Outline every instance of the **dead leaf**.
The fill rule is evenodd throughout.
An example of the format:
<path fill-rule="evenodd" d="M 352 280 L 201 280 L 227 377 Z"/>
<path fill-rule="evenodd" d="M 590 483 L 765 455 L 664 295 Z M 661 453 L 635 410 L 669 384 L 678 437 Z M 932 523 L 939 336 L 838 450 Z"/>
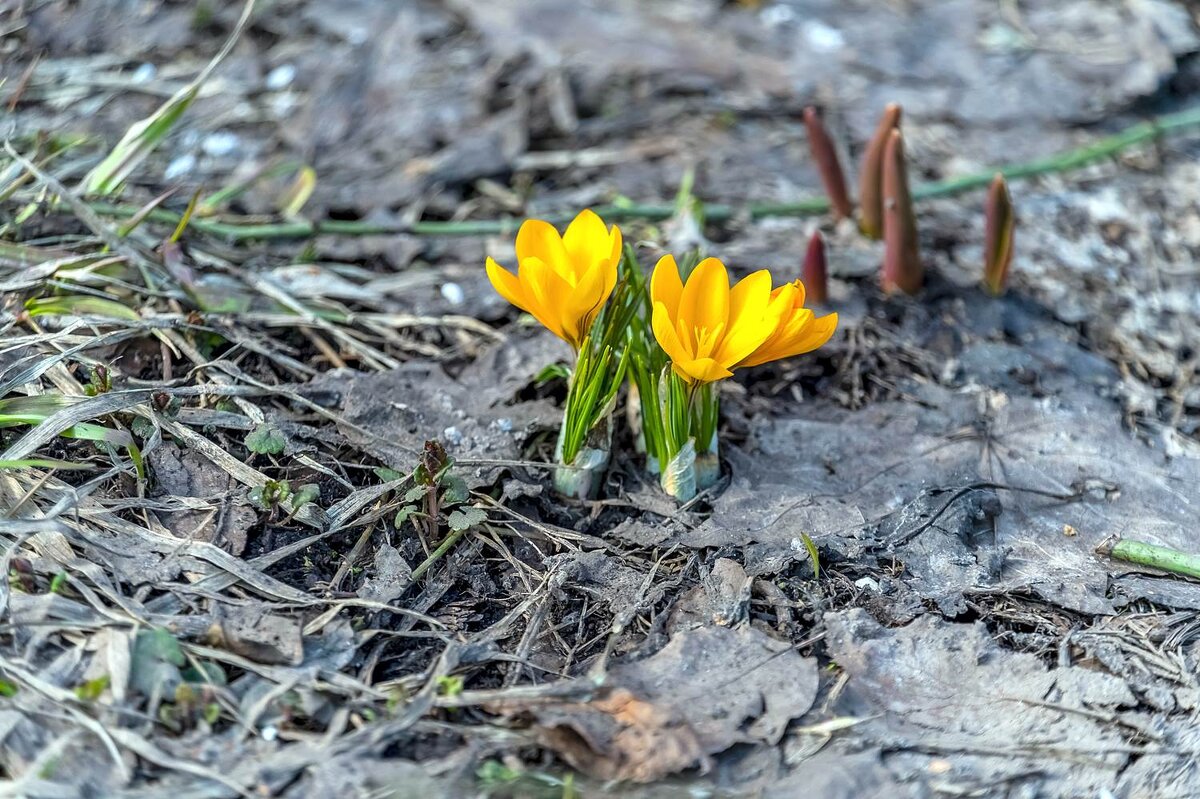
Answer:
<path fill-rule="evenodd" d="M 745 626 L 739 628 L 705 627 L 678 633 L 664 648 L 650 658 L 614 667 L 608 674 L 610 693 L 589 703 L 562 704 L 533 709 L 540 740 L 574 766 L 598 778 L 648 782 L 693 766 L 707 767 L 710 758 L 737 743 L 777 744 L 789 722 L 810 710 L 819 685 L 815 659 L 800 657 L 790 645 L 772 638 L 755 628 Z"/>
<path fill-rule="evenodd" d="M 694 733 L 686 723 L 672 717 L 663 709 L 636 698 L 627 690 L 617 689 L 604 698 L 585 704 L 567 705 L 539 714 L 538 737 L 543 744 L 556 752 L 573 767 L 599 779 L 648 783 L 698 764 L 707 769 L 708 762 Z"/>

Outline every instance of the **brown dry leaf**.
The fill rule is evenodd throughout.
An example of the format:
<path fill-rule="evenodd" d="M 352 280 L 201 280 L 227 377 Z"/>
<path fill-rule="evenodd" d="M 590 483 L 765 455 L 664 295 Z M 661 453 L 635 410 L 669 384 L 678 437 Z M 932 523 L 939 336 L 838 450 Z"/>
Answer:
<path fill-rule="evenodd" d="M 573 767 L 598 779 L 648 783 L 698 764 L 707 769 L 708 761 L 694 732 L 685 722 L 674 718 L 663 708 L 637 698 L 629 690 L 617 689 L 602 698 L 583 704 L 563 705 L 538 713 L 540 742 L 557 753 Z"/>
<path fill-rule="evenodd" d="M 697 765 L 706 769 L 710 758 L 738 743 L 778 744 L 789 722 L 810 710 L 819 685 L 815 659 L 801 657 L 791 646 L 747 625 L 734 629 L 718 626 L 697 628 L 676 633 L 665 647 L 649 658 L 613 667 L 608 673 L 609 692 L 589 703 L 562 704 L 532 709 L 541 741 L 578 769 L 598 778 L 647 782 Z"/>

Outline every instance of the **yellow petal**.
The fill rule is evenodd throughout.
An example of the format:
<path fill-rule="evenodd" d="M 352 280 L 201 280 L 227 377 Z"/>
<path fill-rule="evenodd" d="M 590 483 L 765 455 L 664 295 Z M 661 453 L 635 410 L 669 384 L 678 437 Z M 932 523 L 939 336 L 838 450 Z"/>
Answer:
<path fill-rule="evenodd" d="M 613 267 L 614 281 L 617 268 L 621 261 L 623 244 L 623 239 L 619 226 L 613 225 L 610 235 L 610 259 Z"/>
<path fill-rule="evenodd" d="M 726 367 L 731 367 L 749 355 L 775 331 L 777 319 L 769 319 L 766 313 L 771 299 L 771 274 L 766 270 L 760 270 L 739 281 L 729 293 L 729 322 L 722 344 L 714 357 Z"/>
<path fill-rule="evenodd" d="M 518 277 L 502 267 L 489 256 L 486 260 L 486 272 L 491 284 L 500 296 L 515 306 L 523 310 L 528 310 L 523 288 Z"/>
<path fill-rule="evenodd" d="M 679 303 L 684 287 L 679 272 L 677 263 L 672 255 L 666 254 L 659 259 L 652 273 L 650 284 L 651 303 L 663 303 L 668 310 L 673 323 L 677 318 Z"/>
<path fill-rule="evenodd" d="M 793 282 L 775 289 L 772 293 L 770 302 L 764 314 L 765 323 L 772 329 L 761 344 L 736 365 L 742 367 L 756 365 L 783 357 L 779 354 L 787 340 L 792 326 L 800 321 L 797 317 L 798 313 L 812 313 L 804 309 L 797 309 L 794 304 L 797 288 Z"/>
<path fill-rule="evenodd" d="M 697 265 L 685 284 L 679 303 L 678 318 L 693 328 L 713 330 L 719 325 L 725 325 L 728 321 L 730 293 L 727 269 L 717 258 L 706 258 Z"/>
<path fill-rule="evenodd" d="M 698 359 L 672 362 L 673 370 L 687 381 L 693 383 L 706 383 L 730 377 L 733 373 L 722 366 L 715 360 L 711 358 Z"/>
<path fill-rule="evenodd" d="M 576 275 L 580 277 L 598 263 L 609 259 L 611 251 L 611 241 L 609 233 L 600 217 L 590 210 L 585 209 L 579 213 L 567 228 L 562 238 L 563 245 L 575 271 Z"/>
<path fill-rule="evenodd" d="M 525 221 L 518 230 L 515 247 L 519 263 L 523 263 L 527 258 L 535 258 L 548 266 L 570 285 L 574 285 L 577 280 L 577 276 L 562 240 L 555 228 L 546 221 L 531 219 Z"/>
<path fill-rule="evenodd" d="M 793 307 L 798 308 L 803 306 L 806 300 L 806 290 L 802 280 L 797 280 L 792 283 L 796 290 L 796 294 L 793 303 Z"/>
<path fill-rule="evenodd" d="M 813 319 L 804 327 L 800 336 L 789 343 L 788 351 L 786 357 L 803 354 L 814 350 L 822 346 L 830 340 L 836 330 L 838 322 L 838 316 L 836 312 L 822 317 Z"/>
<path fill-rule="evenodd" d="M 780 330 L 743 361 L 739 366 L 747 367 L 795 356 L 817 349 L 828 341 L 836 330 L 838 320 L 836 313 L 815 319 L 811 310 L 801 308 L 795 310 L 781 322 Z"/>
<path fill-rule="evenodd" d="M 567 305 L 562 311 L 564 330 L 580 342 L 588 335 L 592 324 L 615 284 L 615 270 L 610 270 L 607 263 L 599 263 L 583 276 L 571 292 Z M 614 281 L 608 282 L 608 271 L 613 271 Z"/>
<path fill-rule="evenodd" d="M 660 346 L 672 362 L 688 361 L 692 359 L 692 353 L 686 349 L 670 320 L 670 313 L 662 302 L 655 302 L 652 313 L 652 329 Z"/>
<path fill-rule="evenodd" d="M 578 341 L 570 336 L 564 328 L 562 314 L 571 290 L 570 285 L 560 277 L 554 269 L 535 257 L 522 258 L 519 268 L 519 278 L 529 304 L 526 310 L 553 333 L 578 348 Z"/>

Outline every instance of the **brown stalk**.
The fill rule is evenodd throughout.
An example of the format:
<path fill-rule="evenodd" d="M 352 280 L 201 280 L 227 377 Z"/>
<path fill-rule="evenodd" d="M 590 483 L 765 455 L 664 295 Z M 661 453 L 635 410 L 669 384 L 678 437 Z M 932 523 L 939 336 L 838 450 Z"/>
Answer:
<path fill-rule="evenodd" d="M 883 227 L 885 246 L 882 280 L 883 288 L 890 293 L 898 289 L 910 294 L 917 293 L 923 282 L 923 268 L 919 253 L 917 229 L 908 179 L 902 134 L 897 129 L 890 132 L 884 157 L 882 186 L 883 194 Z"/>
<path fill-rule="evenodd" d="M 814 106 L 804 108 L 803 119 L 806 127 L 811 155 L 820 175 L 826 193 L 829 198 L 832 210 L 837 219 L 849 217 L 853 214 L 853 205 L 847 191 L 844 171 L 841 165 L 836 148 L 824 125 L 821 117 Z"/>
<path fill-rule="evenodd" d="M 1002 173 L 996 173 L 989 189 L 985 206 L 984 283 L 988 291 L 997 297 L 1004 292 L 1013 253 L 1013 240 L 1016 219 L 1009 192 Z"/>
<path fill-rule="evenodd" d="M 897 103 L 889 103 L 885 108 L 877 128 L 864 153 L 859 180 L 860 220 L 859 224 L 861 232 L 869 238 L 880 239 L 883 232 L 883 207 L 882 203 L 883 191 L 882 183 L 885 152 L 892 131 L 899 128 L 902 113 L 901 108 Z"/>
<path fill-rule="evenodd" d="M 807 249 L 802 271 L 803 282 L 806 290 L 806 299 L 812 304 L 820 305 L 826 303 L 828 298 L 828 284 L 825 240 L 821 232 L 817 229 L 810 238 Z"/>

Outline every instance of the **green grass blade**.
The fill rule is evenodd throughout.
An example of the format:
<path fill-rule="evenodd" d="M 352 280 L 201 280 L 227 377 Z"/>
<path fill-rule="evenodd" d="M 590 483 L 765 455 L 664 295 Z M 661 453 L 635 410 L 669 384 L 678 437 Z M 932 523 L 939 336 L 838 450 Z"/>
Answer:
<path fill-rule="evenodd" d="M 128 177 L 162 141 L 196 98 L 201 87 L 215 69 L 229 54 L 248 22 L 254 6 L 254 0 L 247 0 L 240 19 L 221 49 L 195 79 L 170 98 L 149 117 L 134 124 L 109 154 L 86 175 L 80 187 L 83 193 L 105 196 L 117 192 Z"/>
<path fill-rule="evenodd" d="M 65 296 L 46 297 L 30 299 L 25 304 L 26 311 L 33 317 L 48 315 L 105 317 L 133 321 L 141 321 L 141 318 L 136 311 L 116 301 L 90 295 L 63 295 Z"/>

